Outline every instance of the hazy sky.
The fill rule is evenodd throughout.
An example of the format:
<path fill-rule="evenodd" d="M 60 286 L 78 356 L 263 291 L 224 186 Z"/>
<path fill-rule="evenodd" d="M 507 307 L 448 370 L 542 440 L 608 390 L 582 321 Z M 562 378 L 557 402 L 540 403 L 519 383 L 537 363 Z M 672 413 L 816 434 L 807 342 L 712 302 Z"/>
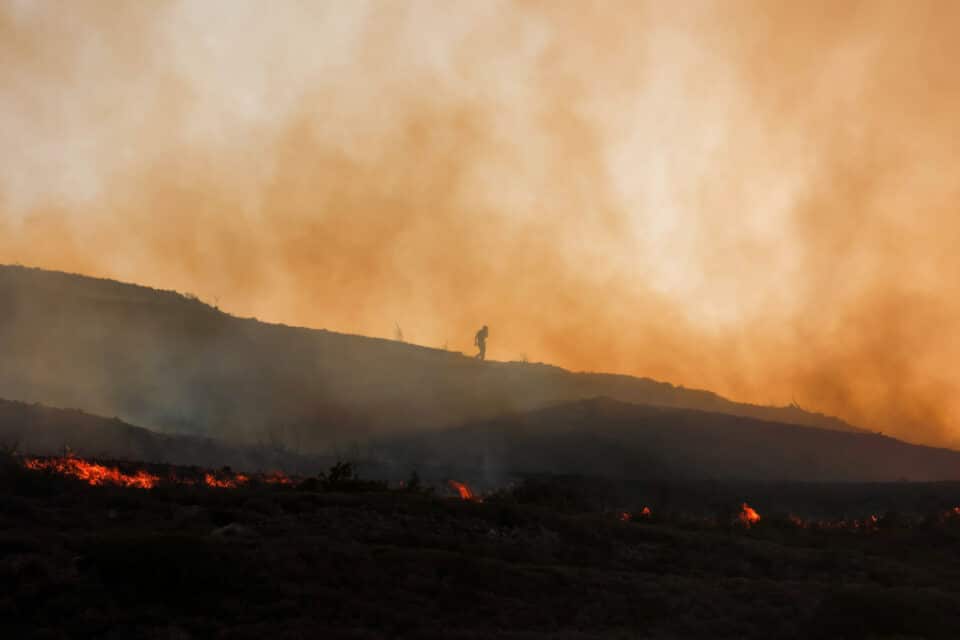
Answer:
<path fill-rule="evenodd" d="M 0 1 L 0 261 L 68 270 L 196 293 L 233 314 L 390 338 L 398 322 L 408 341 L 469 351 L 476 327 L 490 325 L 489 356 L 552 362 L 570 368 L 646 375 L 759 403 L 797 403 L 911 440 L 960 446 L 960 116 L 960 2 L 794 2 L 378 1 Z"/>

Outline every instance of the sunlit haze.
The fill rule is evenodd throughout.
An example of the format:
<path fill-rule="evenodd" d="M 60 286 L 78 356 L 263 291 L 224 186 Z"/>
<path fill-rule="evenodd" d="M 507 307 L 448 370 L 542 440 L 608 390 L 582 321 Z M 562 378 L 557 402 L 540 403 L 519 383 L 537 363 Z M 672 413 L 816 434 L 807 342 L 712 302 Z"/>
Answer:
<path fill-rule="evenodd" d="M 960 73 L 960 2 L 901 2 L 345 2 L 125 2 L 0 0 L 0 261 L 68 271 L 192 293 L 234 315 L 393 339 L 398 326 L 407 342 L 471 352 L 474 331 L 488 324 L 490 359 L 543 361 L 567 368 L 648 376 L 754 403 L 803 406 L 914 442 L 960 447 L 960 302 L 956 283 L 960 268 Z"/>

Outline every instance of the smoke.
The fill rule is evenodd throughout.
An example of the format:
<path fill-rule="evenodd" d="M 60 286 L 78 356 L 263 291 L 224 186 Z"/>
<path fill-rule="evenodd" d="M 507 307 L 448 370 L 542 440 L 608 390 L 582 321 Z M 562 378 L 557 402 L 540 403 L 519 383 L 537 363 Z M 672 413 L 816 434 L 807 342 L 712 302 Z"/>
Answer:
<path fill-rule="evenodd" d="M 387 337 L 399 322 L 408 341 L 468 351 L 477 326 L 490 325 L 489 357 L 547 361 L 571 368 L 647 375 L 753 402 L 785 404 L 790 401 L 913 441 L 957 445 L 960 302 L 954 296 L 960 221 L 955 211 L 960 193 L 960 83 L 953 67 L 960 48 L 952 31 L 960 10 L 946 3 L 662 3 L 430 2 L 274 3 L 269 13 L 255 2 L 38 2 L 3 0 L 0 11 L 0 259 L 192 292 L 237 315 Z"/>

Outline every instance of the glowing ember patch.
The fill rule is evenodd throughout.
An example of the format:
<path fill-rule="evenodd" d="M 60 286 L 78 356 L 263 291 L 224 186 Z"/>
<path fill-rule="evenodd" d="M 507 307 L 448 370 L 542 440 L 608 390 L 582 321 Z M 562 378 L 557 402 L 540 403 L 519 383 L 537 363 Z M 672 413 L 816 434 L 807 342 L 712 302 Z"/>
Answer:
<path fill-rule="evenodd" d="M 640 517 L 648 518 L 652 516 L 652 512 L 650 508 L 646 506 L 644 506 L 640 513 Z"/>
<path fill-rule="evenodd" d="M 738 517 L 738 521 L 748 527 L 760 521 L 760 515 L 752 508 L 747 503 L 743 503 Z"/>
<path fill-rule="evenodd" d="M 143 470 L 139 470 L 131 474 L 125 473 L 114 467 L 109 467 L 78 458 L 69 457 L 44 459 L 31 458 L 24 461 L 24 467 L 34 470 L 50 471 L 74 477 L 84 481 L 91 485 L 114 485 L 146 489 L 154 487 L 158 484 L 160 478 Z"/>
<path fill-rule="evenodd" d="M 293 480 L 289 476 L 279 471 L 264 475 L 263 479 L 264 482 L 270 484 L 288 485 L 293 484 Z"/>
<path fill-rule="evenodd" d="M 248 476 L 241 474 L 237 474 L 231 478 L 217 478 L 213 473 L 206 473 L 204 477 L 204 481 L 207 486 L 217 488 L 236 488 L 247 483 L 249 480 Z"/>
<path fill-rule="evenodd" d="M 631 512 L 623 511 L 618 514 L 619 519 L 626 522 L 630 521 L 632 518 Z"/>
<path fill-rule="evenodd" d="M 127 473 L 116 467 L 112 467 L 88 461 L 69 454 L 59 458 L 25 458 L 22 463 L 25 468 L 37 471 L 48 471 L 78 478 L 92 485 L 114 485 L 138 488 L 152 488 L 162 483 L 188 486 L 201 485 L 221 489 L 234 489 L 249 484 L 253 478 L 267 484 L 286 486 L 293 486 L 298 480 L 279 471 L 252 476 L 227 470 L 206 472 L 200 478 L 191 473 L 180 477 L 174 470 L 168 470 L 164 478 L 142 470 Z"/>
<path fill-rule="evenodd" d="M 469 486 L 467 484 L 452 480 L 448 480 L 448 485 L 457 492 L 462 500 L 466 500 L 480 502 L 483 500 L 476 496 Z"/>

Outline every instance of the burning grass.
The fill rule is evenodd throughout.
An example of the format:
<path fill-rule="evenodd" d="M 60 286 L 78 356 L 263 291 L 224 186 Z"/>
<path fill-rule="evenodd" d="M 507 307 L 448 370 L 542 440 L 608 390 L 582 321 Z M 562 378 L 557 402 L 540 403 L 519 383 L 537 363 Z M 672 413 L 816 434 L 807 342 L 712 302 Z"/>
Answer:
<path fill-rule="evenodd" d="M 960 488 L 945 488 L 937 518 L 879 516 L 868 529 L 869 516 L 833 521 L 790 519 L 775 512 L 771 498 L 748 501 L 764 516 L 747 528 L 731 523 L 743 508 L 743 496 L 718 505 L 711 520 L 694 526 L 653 500 L 647 517 L 642 503 L 595 503 L 592 512 L 548 507 L 555 495 L 516 488 L 524 503 L 491 494 L 479 505 L 441 484 L 447 495 L 425 495 L 404 490 L 355 492 L 356 478 L 331 485 L 271 482 L 264 476 L 215 470 L 97 462 L 132 477 L 138 469 L 161 479 L 156 489 L 68 480 L 55 470 L 33 471 L 18 463 L 15 473 L 30 483 L 55 485 L 56 491 L 42 494 L 16 483 L 0 483 L 0 606 L 19 627 L 0 627 L 3 637 L 63 637 L 67 629 L 85 637 L 110 637 L 121 626 L 129 638 L 186 637 L 391 637 L 510 638 L 703 637 L 731 638 L 890 637 L 954 638 L 960 619 L 959 559 L 960 511 L 951 506 Z M 234 490 L 205 483 L 207 472 L 220 482 L 247 476 Z"/>
<path fill-rule="evenodd" d="M 473 490 L 465 483 L 453 480 L 448 480 L 448 486 L 456 492 L 460 499 L 468 501 L 481 502 L 484 500 L 475 494 Z"/>
<path fill-rule="evenodd" d="M 46 471 L 77 478 L 93 486 L 106 485 L 112 485 L 145 489 L 153 488 L 159 484 L 161 478 L 142 469 L 131 473 L 126 473 L 115 467 L 110 467 L 75 457 L 70 456 L 57 458 L 26 458 L 23 463 L 25 468 L 36 471 Z"/>
<path fill-rule="evenodd" d="M 264 474 L 260 479 L 267 484 L 290 486 L 296 484 L 296 480 L 280 471 L 275 471 L 275 472 Z"/>
<path fill-rule="evenodd" d="M 187 637 L 375 637 L 394 636 L 487 638 L 510 628 L 526 638 L 685 637 L 767 638 L 846 637 L 954 637 L 960 618 L 957 547 L 960 542 L 960 486 L 942 486 L 923 505 L 937 505 L 935 516 L 897 515 L 872 503 L 844 503 L 856 517 L 800 517 L 776 510 L 777 501 L 757 488 L 710 501 L 696 495 L 700 510 L 686 514 L 655 498 L 589 500 L 568 477 L 556 489 L 544 478 L 485 495 L 483 504 L 469 484 L 434 475 L 436 493 L 411 492 L 408 485 L 392 490 L 362 480 L 346 465 L 306 480 L 281 474 L 238 473 L 231 470 L 85 460 L 70 457 L 14 459 L 10 482 L 0 484 L 0 584 L 13 596 L 0 596 L 0 609 L 21 626 L 0 628 L 5 637 L 62 637 L 60 627 L 83 628 L 85 637 L 107 637 L 118 624 L 132 630 L 127 637 L 170 637 L 175 626 Z M 152 477 L 152 491 L 131 479 Z"/>
<path fill-rule="evenodd" d="M 92 486 L 115 486 L 142 489 L 151 489 L 164 485 L 200 485 L 216 489 L 234 489 L 256 483 L 291 486 L 301 481 L 278 471 L 264 474 L 254 474 L 236 473 L 228 468 L 215 471 L 205 471 L 199 474 L 195 469 L 167 467 L 167 473 L 163 474 L 141 467 L 133 469 L 129 463 L 103 463 L 70 455 L 58 457 L 26 457 L 21 460 L 22 467 L 30 471 L 43 472 L 77 479 Z"/>
<path fill-rule="evenodd" d="M 741 505 L 740 513 L 738 515 L 738 522 L 747 527 L 752 526 L 760 522 L 761 518 L 757 511 L 750 507 L 746 502 Z"/>
<path fill-rule="evenodd" d="M 291 476 L 278 471 L 266 473 L 239 473 L 227 468 L 211 470 L 163 465 L 138 465 L 127 462 L 103 462 L 66 455 L 59 457 L 9 457 L 24 470 L 75 479 L 91 486 L 111 486 L 134 489 L 153 489 L 159 487 L 195 486 L 218 490 L 231 490 L 261 486 L 285 487 L 302 491 L 357 492 L 388 492 L 386 483 L 359 479 L 350 464 L 340 462 L 327 473 L 314 478 Z M 804 518 L 794 514 L 777 515 L 765 520 L 755 508 L 743 501 L 738 508 L 727 512 L 733 517 L 699 517 L 680 512 L 659 512 L 655 520 L 650 506 L 614 511 L 615 518 L 625 523 L 672 524 L 691 525 L 701 528 L 720 528 L 734 526 L 743 529 L 768 528 L 772 530 L 789 528 L 828 532 L 832 531 L 867 534 L 883 529 L 960 525 L 960 506 L 946 508 L 924 515 L 904 516 L 891 511 L 883 515 L 869 514 L 860 517 Z M 592 510 L 582 499 L 573 502 L 568 497 L 572 490 L 567 479 L 557 487 L 541 479 L 529 480 L 487 496 L 495 504 L 518 504 L 537 505 L 572 512 L 588 512 Z M 485 501 L 467 483 L 448 479 L 445 484 L 461 501 L 480 503 Z M 400 483 L 401 491 L 409 491 L 404 483 Z"/>
<path fill-rule="evenodd" d="M 214 488 L 230 489 L 234 489 L 247 484 L 250 480 L 249 476 L 242 474 L 237 474 L 226 477 L 218 477 L 213 473 L 208 472 L 204 474 L 204 482 L 206 486 Z"/>

